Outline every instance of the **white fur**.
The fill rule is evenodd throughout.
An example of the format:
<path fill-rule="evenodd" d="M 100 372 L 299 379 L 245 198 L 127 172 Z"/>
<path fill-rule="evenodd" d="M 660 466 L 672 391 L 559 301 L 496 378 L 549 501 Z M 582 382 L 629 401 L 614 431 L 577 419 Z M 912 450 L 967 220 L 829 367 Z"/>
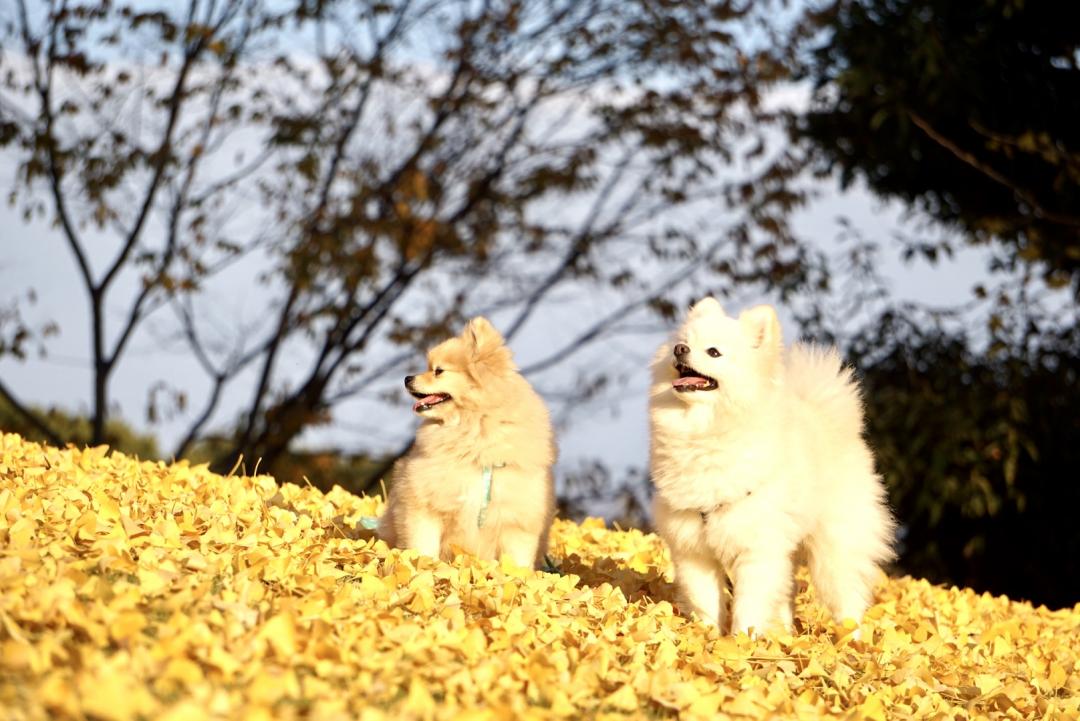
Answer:
<path fill-rule="evenodd" d="M 879 564 L 891 558 L 894 525 L 871 453 L 862 436 L 863 412 L 856 381 L 834 350 L 798 344 L 784 351 L 776 311 L 765 305 L 730 318 L 716 300 L 709 297 L 692 308 L 684 325 L 655 356 L 650 403 L 652 476 L 655 484 L 654 519 L 658 532 L 669 545 L 683 602 L 702 618 L 723 628 L 725 615 L 722 590 L 729 575 L 734 585 L 732 631 L 760 632 L 777 622 L 789 628 L 792 623 L 793 563 L 800 546 L 806 552 L 816 593 L 837 620 L 850 618 L 858 623 L 870 602 Z M 679 342 L 691 348 L 684 363 L 719 382 L 717 390 L 674 392 L 672 383 L 677 377 L 672 349 Z M 707 349 L 715 348 L 723 355 L 713 359 Z"/>

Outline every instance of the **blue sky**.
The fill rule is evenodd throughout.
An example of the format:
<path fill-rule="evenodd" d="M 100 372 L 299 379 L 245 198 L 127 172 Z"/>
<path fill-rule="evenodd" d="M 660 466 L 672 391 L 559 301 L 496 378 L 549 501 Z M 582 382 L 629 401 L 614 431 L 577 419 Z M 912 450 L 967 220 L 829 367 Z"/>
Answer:
<path fill-rule="evenodd" d="M 46 406 L 57 405 L 76 412 L 87 412 L 91 385 L 87 302 L 72 257 L 60 235 L 45 218 L 24 223 L 17 209 L 0 205 L 3 250 L 0 254 L 0 303 L 34 288 L 38 303 L 23 310 L 30 320 L 57 320 L 62 332 L 48 343 L 48 356 L 20 363 L 10 357 L 0 358 L 0 374 L 24 402 Z M 648 362 L 665 333 L 648 331 L 604 342 L 583 352 L 573 364 L 533 379 L 542 392 L 569 387 L 576 369 L 593 361 L 611 369 L 617 380 L 613 390 L 568 417 L 560 429 L 561 467 L 571 469 L 587 458 L 598 458 L 615 469 L 645 466 L 647 451 L 646 395 Z M 932 269 L 923 262 L 906 267 L 899 260 L 888 238 L 901 224 L 902 208 L 882 203 L 857 187 L 844 194 L 824 183 L 821 196 L 794 220 L 799 233 L 830 249 L 839 230 L 836 217 L 845 214 L 864 235 L 882 242 L 884 270 L 895 296 L 936 304 L 948 304 L 968 299 L 971 287 L 985 277 L 986 251 L 959 251 L 956 258 Z M 137 427 L 145 427 L 146 391 L 161 379 L 186 390 L 197 408 L 208 382 L 191 361 L 168 346 L 163 335 L 172 319 L 166 309 L 137 335 L 115 374 L 111 388 L 118 415 Z M 407 366 L 375 387 L 369 397 L 345 403 L 336 410 L 333 424 L 306 434 L 301 442 L 310 446 L 332 445 L 348 450 L 392 450 L 398 448 L 416 421 L 410 410 L 411 401 L 399 387 Z M 546 304 L 512 345 L 520 366 L 544 356 L 553 346 L 572 337 L 581 322 L 603 315 L 610 308 L 610 296 L 583 292 L 569 302 Z M 247 266 L 236 268 L 215 285 L 212 305 L 221 310 L 219 319 L 226 335 L 234 317 L 258 315 L 268 292 L 252 280 L 255 273 Z M 152 429 L 167 450 L 176 441 L 193 410 L 183 417 L 167 420 Z M 227 393 L 217 420 L 224 422 L 248 399 L 249 387 L 239 383 Z M 0 187 L 8 187 L 14 181 L 12 155 L 0 151 Z M 113 292 L 121 299 L 134 291 L 136 279 L 125 276 Z M 745 295 L 730 310 L 770 299 Z M 92 241 L 106 258 L 113 253 L 105 238 Z M 552 205 L 552 212 L 573 212 L 566 206 Z M 791 341 L 794 332 L 789 322 L 785 336 Z M 258 209 L 240 208 L 240 216 Z"/>
<path fill-rule="evenodd" d="M 90 385 L 89 338 L 85 297 L 71 257 L 60 236 L 45 222 L 24 223 L 13 208 L 0 206 L 0 228 L 4 228 L 0 280 L 7 299 L 33 287 L 39 300 L 26 310 L 29 318 L 58 320 L 62 333 L 49 342 L 49 356 L 20 363 L 10 358 L 0 359 L 0 373 L 24 400 L 42 405 L 56 405 L 76 411 L 86 411 Z M 584 352 L 582 363 L 593 353 L 622 379 L 616 390 L 572 415 L 560 434 L 561 466 L 571 469 L 584 459 L 598 457 L 614 468 L 644 466 L 647 452 L 646 394 L 648 361 L 665 334 L 650 332 L 623 337 Z M 888 235 L 900 225 L 901 208 L 878 201 L 859 188 L 843 194 L 825 187 L 826 195 L 797 217 L 796 224 L 803 233 L 829 247 L 837 233 L 836 216 L 845 215 L 866 234 L 885 243 L 884 270 L 895 296 L 944 305 L 968 299 L 972 287 L 985 277 L 985 251 L 962 250 L 955 259 L 933 268 L 921 262 L 906 267 L 888 248 Z M 394 393 L 399 383 L 394 375 L 380 389 L 389 392 L 390 400 L 376 398 L 344 404 L 337 412 L 335 424 L 305 436 L 304 443 L 314 446 L 329 444 L 351 449 L 397 447 L 415 422 L 406 393 Z M 140 333 L 120 367 L 111 388 L 121 416 L 136 426 L 145 426 L 146 389 L 160 377 L 191 390 L 195 399 L 205 379 L 186 359 L 161 348 L 153 333 Z M 549 351 L 552 343 L 569 336 L 567 316 L 594 317 L 607 311 L 603 300 L 584 296 L 569 307 L 554 306 L 541 313 L 512 346 L 521 366 Z M 262 290 L 241 275 L 218 300 L 222 308 L 258 309 Z M 552 372 L 536 381 L 542 390 L 564 385 L 572 368 Z M 154 428 L 166 446 L 177 437 L 183 424 L 174 422 Z M 10 181 L 11 161 L 1 165 L 3 183 Z M 230 402 L 239 403 L 248 396 L 238 391 Z M 784 335 L 790 341 L 794 332 L 789 323 Z M 746 297 L 743 306 L 763 299 Z"/>

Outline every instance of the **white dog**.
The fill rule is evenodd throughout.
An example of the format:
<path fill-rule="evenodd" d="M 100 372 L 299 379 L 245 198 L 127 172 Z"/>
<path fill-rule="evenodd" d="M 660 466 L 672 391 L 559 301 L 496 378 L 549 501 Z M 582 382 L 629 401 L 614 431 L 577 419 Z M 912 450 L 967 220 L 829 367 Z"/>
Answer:
<path fill-rule="evenodd" d="M 654 360 L 650 405 L 652 478 L 655 484 L 654 519 L 658 531 L 670 547 L 682 600 L 703 619 L 723 628 L 725 617 L 722 591 L 730 574 L 734 589 L 732 632 L 762 632 L 776 621 L 791 629 L 794 557 L 800 547 L 807 553 L 814 589 L 836 619 L 860 620 L 869 605 L 879 564 L 891 558 L 894 526 L 871 452 L 862 438 L 863 414 L 857 383 L 834 350 L 796 344 L 784 353 L 778 316 L 771 306 L 759 306 L 729 318 L 715 299 L 706 298 L 695 305 L 670 344 L 663 345 Z"/>

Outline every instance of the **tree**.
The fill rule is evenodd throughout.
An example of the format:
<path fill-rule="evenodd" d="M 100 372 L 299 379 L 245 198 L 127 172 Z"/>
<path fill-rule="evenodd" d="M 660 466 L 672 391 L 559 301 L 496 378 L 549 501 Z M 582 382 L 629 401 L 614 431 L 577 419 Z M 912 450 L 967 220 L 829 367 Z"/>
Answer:
<path fill-rule="evenodd" d="M 1058 608 L 1074 605 L 1080 597 L 1080 537 L 1070 516 L 1080 501 L 1080 487 L 1075 482 L 1080 424 L 1073 410 L 1080 400 L 1080 323 L 1038 334 L 1023 317 L 1025 343 L 1011 343 L 995 354 L 978 353 L 967 333 L 948 331 L 930 320 L 913 313 L 887 313 L 853 345 L 852 359 L 863 374 L 869 434 L 881 472 L 888 478 L 892 502 L 903 524 L 900 564 L 905 571 L 936 581 L 965 585 Z"/>
<path fill-rule="evenodd" d="M 812 151 L 821 172 L 838 171 L 845 185 L 861 177 L 875 193 L 907 203 L 974 243 L 998 243 L 1005 251 L 1000 261 L 1005 267 L 1041 263 L 1045 279 L 1054 286 L 1071 285 L 1080 294 L 1080 92 L 1080 6 L 1074 3 L 1008 0 L 953 2 L 946 0 L 837 0 L 816 8 L 801 28 L 813 47 L 805 73 L 815 87 L 812 107 L 792 128 Z M 923 248 L 936 253 L 934 243 Z"/>
<path fill-rule="evenodd" d="M 7 71 L 0 99 L 0 139 L 19 164 L 15 199 L 29 216 L 51 217 L 78 265 L 92 328 L 91 442 L 105 441 L 111 385 L 133 337 L 153 326 L 174 336 L 207 376 L 206 394 L 198 400 L 165 379 L 148 390 L 150 416 L 179 412 L 189 421 L 173 455 L 213 447 L 219 467 L 230 467 L 239 454 L 271 469 L 303 431 L 330 419 L 335 406 L 372 392 L 416 352 L 477 312 L 498 314 L 508 339 L 518 336 L 546 304 L 585 293 L 602 296 L 610 310 L 580 324 L 525 370 L 536 374 L 569 362 L 581 349 L 658 315 L 669 318 L 694 279 L 720 292 L 738 280 L 789 291 L 807 283 L 806 253 L 785 222 L 804 197 L 792 181 L 796 168 L 767 132 L 775 116 L 761 107 L 762 94 L 786 75 L 769 42 L 752 49 L 741 36 L 770 37 L 769 7 L 735 2 L 681 3 L 650 0 L 421 0 L 272 3 L 193 0 L 163 10 L 141 11 L 136 6 L 55 0 L 39 13 L 19 0 L 0 37 Z M 221 327 L 214 289 L 245 275 L 257 278 L 268 302 L 252 317 Z M 604 380 L 602 367 L 585 370 L 569 399 L 585 397 Z M 47 426 L 9 387 L 0 386 L 11 407 Z M 243 409 L 221 407 L 228 391 L 249 397 Z"/>
<path fill-rule="evenodd" d="M 813 7 L 794 31 L 804 50 L 802 76 L 813 84 L 812 105 L 788 125 L 818 175 L 836 174 L 844 186 L 861 179 L 876 194 L 908 205 L 924 223 L 915 237 L 901 237 L 904 258 L 920 254 L 933 261 L 950 252 L 955 242 L 994 246 L 989 277 L 962 307 L 930 309 L 891 301 L 879 288 L 849 294 L 872 321 L 843 333 L 828 321 L 844 317 L 812 306 L 806 320 L 826 337 L 842 338 L 854 364 L 864 374 L 869 433 L 903 528 L 900 566 L 907 572 L 1058 606 L 1070 605 L 1080 599 L 1075 563 L 1080 536 L 1065 515 L 1078 501 L 1073 469 L 1080 430 L 1068 409 L 1076 403 L 1080 275 L 1080 5 L 1007 0 L 836 0 Z M 873 244 L 860 241 L 851 246 L 853 264 L 874 286 Z M 921 233 L 944 230 L 937 240 Z"/>

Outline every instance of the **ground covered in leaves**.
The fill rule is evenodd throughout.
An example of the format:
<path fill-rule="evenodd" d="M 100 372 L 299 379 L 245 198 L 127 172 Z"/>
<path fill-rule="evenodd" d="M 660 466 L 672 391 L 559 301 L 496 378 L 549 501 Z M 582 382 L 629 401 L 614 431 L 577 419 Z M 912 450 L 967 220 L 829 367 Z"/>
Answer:
<path fill-rule="evenodd" d="M 608 530 L 599 522 L 556 522 L 551 554 L 564 576 L 462 557 L 448 565 L 357 537 L 357 519 L 378 509 L 376 500 L 288 485 L 279 488 L 270 477 L 222 477 L 191 465 L 138 462 L 104 449 L 56 450 L 0 435 L 0 718 L 180 719 L 217 718 L 410 719 L 595 718 L 1077 718 L 1080 701 L 1080 607 L 1057 612 L 908 578 L 885 581 L 859 640 L 830 623 L 802 581 L 797 605 L 798 633 L 759 640 L 726 637 L 674 611 L 666 551 L 654 536 Z"/>

